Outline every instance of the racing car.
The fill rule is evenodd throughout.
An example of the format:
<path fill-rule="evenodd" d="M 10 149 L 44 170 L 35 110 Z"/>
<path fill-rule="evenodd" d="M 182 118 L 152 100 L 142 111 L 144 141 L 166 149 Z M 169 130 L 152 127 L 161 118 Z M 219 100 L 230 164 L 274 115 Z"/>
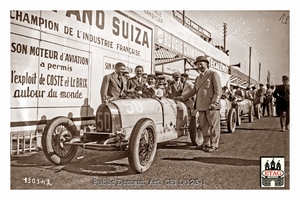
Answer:
<path fill-rule="evenodd" d="M 233 99 L 232 103 L 232 107 L 234 107 L 236 111 L 237 117 L 236 124 L 237 126 L 241 125 L 243 116 L 244 117 L 248 117 L 248 120 L 250 123 L 253 122 L 254 118 L 254 108 L 253 101 L 249 99 L 241 99 L 235 98 L 237 99 Z"/>
<path fill-rule="evenodd" d="M 146 171 L 152 165 L 156 151 L 157 143 L 163 142 L 177 138 L 185 134 L 188 129 L 188 110 L 184 103 L 166 98 L 155 99 L 153 98 L 143 98 L 141 99 L 122 99 L 100 105 L 97 110 L 95 119 L 96 130 L 84 132 L 80 134 L 72 120 L 66 117 L 61 116 L 53 119 L 45 127 L 42 137 L 42 144 L 44 153 L 48 160 L 57 165 L 70 162 L 74 157 L 79 146 L 85 149 L 106 150 L 129 150 L 129 164 L 132 171 L 140 173 Z M 197 145 L 201 145 L 202 135 L 198 133 L 193 133 L 193 141 L 198 141 Z"/>
<path fill-rule="evenodd" d="M 196 110 L 189 112 L 185 104 L 182 102 L 163 97 L 161 98 L 122 99 L 102 104 L 98 108 L 96 112 L 95 123 L 95 130 L 84 131 L 82 130 L 78 131 L 73 121 L 69 118 L 62 116 L 54 118 L 46 125 L 42 137 L 42 143 L 43 151 L 47 159 L 53 163 L 59 165 L 67 163 L 71 161 L 77 153 L 78 147 L 85 149 L 104 150 L 125 150 L 129 151 L 128 157 L 130 169 L 136 173 L 142 173 L 149 169 L 154 159 L 156 153 L 157 143 L 169 141 L 175 139 L 184 135 L 188 132 L 193 145 L 200 146 L 203 144 L 203 135 L 198 120 L 198 113 Z M 229 131 L 233 132 L 235 128 L 235 109 L 230 107 L 229 102 L 221 100 L 225 112 L 221 111 L 221 118 L 227 122 Z"/>

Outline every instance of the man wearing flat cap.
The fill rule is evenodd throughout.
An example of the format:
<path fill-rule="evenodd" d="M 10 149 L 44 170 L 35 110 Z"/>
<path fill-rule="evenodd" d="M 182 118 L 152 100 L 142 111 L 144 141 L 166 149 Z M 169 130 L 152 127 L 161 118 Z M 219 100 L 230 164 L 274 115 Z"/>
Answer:
<path fill-rule="evenodd" d="M 169 98 L 171 98 L 172 99 L 181 95 L 183 87 L 183 85 L 180 80 L 181 74 L 178 72 L 174 72 L 172 75 L 174 82 L 171 86 L 170 84 Z"/>
<path fill-rule="evenodd" d="M 213 152 L 218 149 L 220 134 L 220 110 L 221 106 L 220 104 L 220 100 L 222 93 L 222 89 L 221 84 L 220 77 L 217 72 L 209 69 L 209 61 L 206 56 L 199 56 L 194 63 L 199 70 L 200 74 L 196 79 L 193 89 L 188 93 L 176 98 L 176 100 L 184 101 L 196 94 L 196 108 L 199 112 L 199 118 L 198 118 L 203 134 L 204 139 L 203 148 L 204 152 Z"/>
<path fill-rule="evenodd" d="M 273 96 L 276 100 L 277 107 L 275 108 L 279 109 L 280 123 L 281 127 L 281 131 L 283 131 L 283 132 L 287 129 L 289 129 L 289 119 L 290 115 L 289 104 L 290 92 L 289 77 L 287 76 L 282 76 L 282 82 L 283 84 L 276 87 L 274 92 L 273 95 Z"/>
<path fill-rule="evenodd" d="M 102 82 L 101 88 L 100 91 L 101 99 L 102 103 L 104 103 L 115 100 L 120 99 L 124 93 L 127 88 L 126 84 L 127 80 L 122 76 L 126 69 L 125 64 L 121 63 L 123 62 L 119 62 L 115 64 L 115 71 L 112 73 L 104 76 Z"/>

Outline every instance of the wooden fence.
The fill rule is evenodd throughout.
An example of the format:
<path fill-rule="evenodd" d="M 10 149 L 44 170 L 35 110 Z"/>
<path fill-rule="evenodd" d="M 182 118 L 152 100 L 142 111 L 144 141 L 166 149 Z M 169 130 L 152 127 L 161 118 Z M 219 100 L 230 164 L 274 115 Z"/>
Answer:
<path fill-rule="evenodd" d="M 30 131 L 32 132 L 12 133 L 11 134 L 11 140 L 10 138 L 11 146 L 11 155 L 18 154 L 22 153 L 23 154 L 26 152 L 36 151 L 41 149 L 42 148 L 41 141 L 42 133 L 37 132 Z"/>

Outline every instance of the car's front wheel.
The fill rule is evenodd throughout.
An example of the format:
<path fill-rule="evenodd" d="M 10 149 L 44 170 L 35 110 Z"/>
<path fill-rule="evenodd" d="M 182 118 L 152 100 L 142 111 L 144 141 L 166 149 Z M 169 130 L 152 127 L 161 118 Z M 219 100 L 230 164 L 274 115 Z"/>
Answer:
<path fill-rule="evenodd" d="M 133 128 L 129 143 L 129 163 L 130 167 L 134 172 L 139 173 L 145 172 L 145 171 L 149 169 L 151 165 L 154 160 L 155 155 L 157 146 L 157 135 L 155 125 L 153 121 L 149 119 L 143 119 L 139 121 L 138 121 L 134 128 Z"/>
<path fill-rule="evenodd" d="M 233 133 L 235 131 L 236 125 L 236 119 L 237 121 L 236 117 L 237 119 L 236 109 L 234 108 L 230 108 L 228 115 L 227 122 L 227 124 L 228 132 Z"/>
<path fill-rule="evenodd" d="M 47 159 L 53 163 L 58 165 L 60 164 L 64 164 L 69 162 L 73 159 L 77 152 L 78 146 L 67 145 L 63 144 L 70 141 L 73 138 L 79 135 L 76 127 L 72 120 L 66 117 L 58 117 L 51 120 L 46 126 L 42 135 L 42 148 L 45 155 Z"/>

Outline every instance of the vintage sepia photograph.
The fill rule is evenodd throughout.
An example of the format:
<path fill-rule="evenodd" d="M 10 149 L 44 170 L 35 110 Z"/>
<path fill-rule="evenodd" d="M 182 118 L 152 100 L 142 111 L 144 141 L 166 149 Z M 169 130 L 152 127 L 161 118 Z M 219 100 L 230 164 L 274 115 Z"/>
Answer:
<path fill-rule="evenodd" d="M 290 119 L 290 82 L 293 78 L 291 62 L 291 22 L 296 23 L 291 5 L 266 9 L 266 7 L 231 9 L 227 7 L 222 9 L 203 8 L 198 1 L 194 7 L 169 6 L 160 9 L 149 7 L 134 9 L 128 7 L 103 9 L 100 5 L 83 9 L 63 7 L 8 9 L 10 15 L 9 24 L 10 68 L 6 81 L 9 85 L 9 155 L 9 191 L 24 190 L 106 190 L 138 190 L 183 191 L 192 190 L 197 192 L 230 190 L 291 191 L 295 186 L 292 182 L 291 163 L 297 153 L 292 147 L 293 140 Z"/>

